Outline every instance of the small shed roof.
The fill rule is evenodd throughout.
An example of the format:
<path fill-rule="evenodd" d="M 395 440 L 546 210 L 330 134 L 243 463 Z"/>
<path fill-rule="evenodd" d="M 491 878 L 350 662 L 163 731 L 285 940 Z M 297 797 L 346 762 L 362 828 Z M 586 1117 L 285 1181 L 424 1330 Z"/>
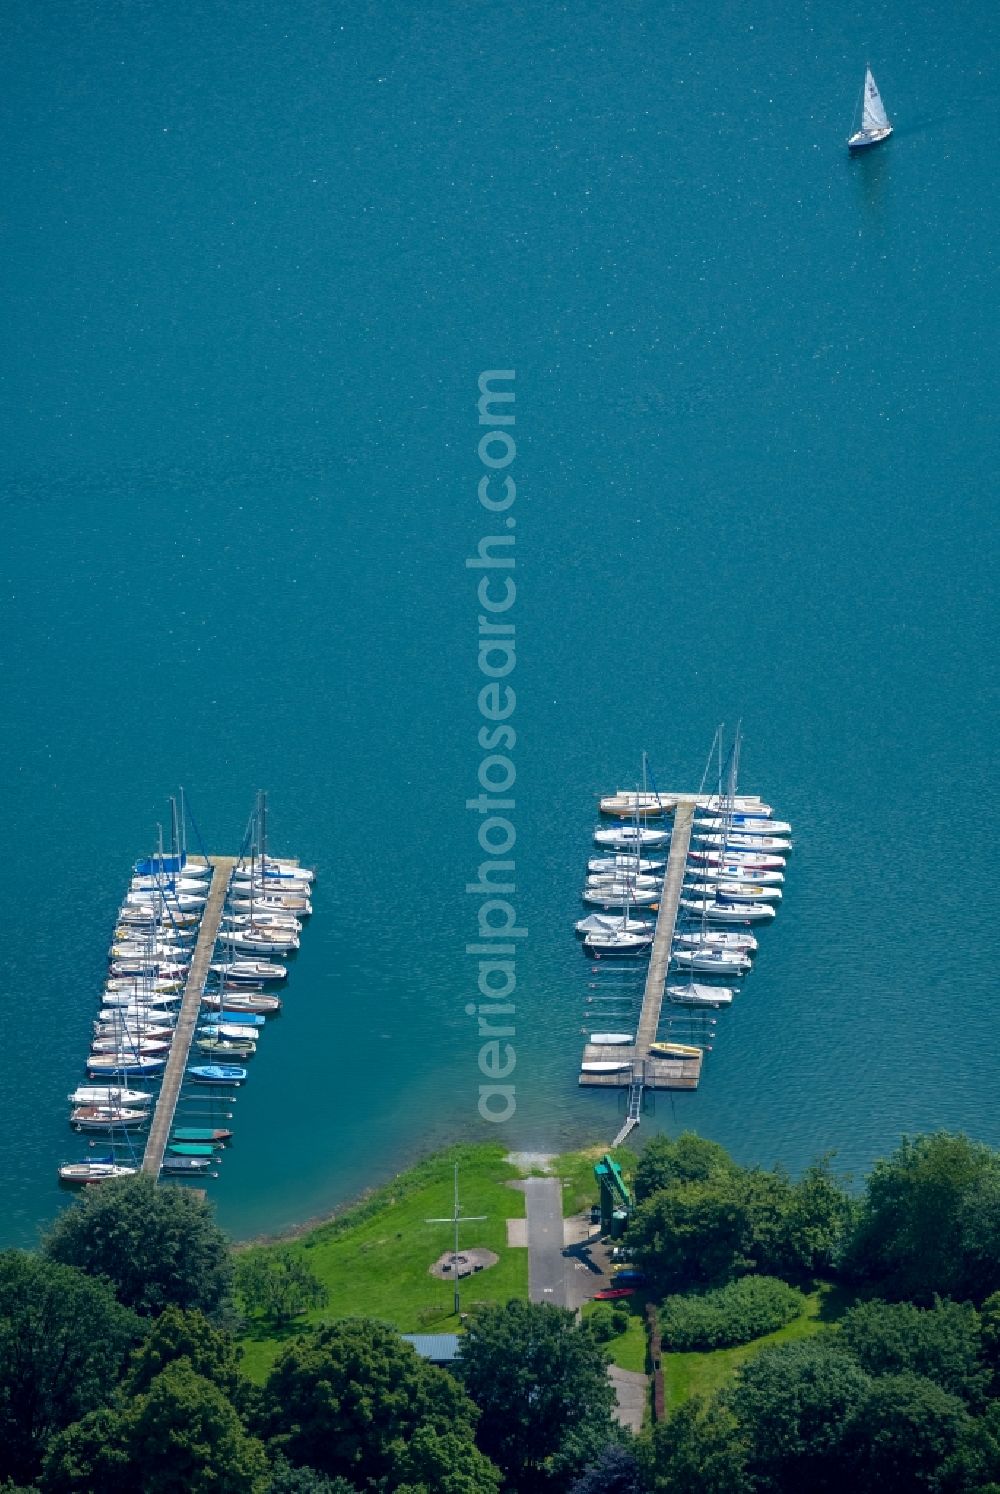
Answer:
<path fill-rule="evenodd" d="M 450 1363 L 458 1359 L 459 1347 L 459 1334 L 403 1334 L 404 1340 L 412 1344 L 419 1355 L 424 1358 L 439 1363 Z"/>

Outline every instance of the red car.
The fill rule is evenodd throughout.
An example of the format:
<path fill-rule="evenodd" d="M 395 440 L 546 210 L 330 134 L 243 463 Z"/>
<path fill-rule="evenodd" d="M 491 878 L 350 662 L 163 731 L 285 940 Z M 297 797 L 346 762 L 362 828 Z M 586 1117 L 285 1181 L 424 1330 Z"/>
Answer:
<path fill-rule="evenodd" d="M 635 1288 L 629 1287 L 624 1288 L 613 1288 L 601 1290 L 595 1293 L 592 1300 L 599 1301 L 620 1299 L 629 1297 L 635 1294 Z"/>

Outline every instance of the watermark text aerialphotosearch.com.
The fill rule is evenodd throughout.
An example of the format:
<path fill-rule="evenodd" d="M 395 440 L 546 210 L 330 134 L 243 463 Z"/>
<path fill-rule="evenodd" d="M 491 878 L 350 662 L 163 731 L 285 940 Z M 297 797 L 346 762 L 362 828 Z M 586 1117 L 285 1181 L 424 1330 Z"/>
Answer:
<path fill-rule="evenodd" d="M 479 1114 L 488 1121 L 503 1122 L 516 1111 L 516 1090 L 511 1078 L 516 1067 L 515 1024 L 516 954 L 527 929 L 519 927 L 512 897 L 516 891 L 514 849 L 516 838 L 514 815 L 516 693 L 510 681 L 516 666 L 515 500 L 516 484 L 511 469 L 516 459 L 514 369 L 492 369 L 479 374 L 478 419 L 483 431 L 477 447 L 482 470 L 477 487 L 479 505 L 490 517 L 491 531 L 479 540 L 476 556 L 466 559 L 466 569 L 479 575 L 476 590 L 480 686 L 478 696 L 479 793 L 466 801 L 466 809 L 479 816 L 477 843 L 485 858 L 478 865 L 476 881 L 466 884 L 466 893 L 479 899 L 476 915 L 476 939 L 466 945 L 466 953 L 477 960 L 477 999 L 466 1004 L 466 1013 L 478 1021 Z"/>

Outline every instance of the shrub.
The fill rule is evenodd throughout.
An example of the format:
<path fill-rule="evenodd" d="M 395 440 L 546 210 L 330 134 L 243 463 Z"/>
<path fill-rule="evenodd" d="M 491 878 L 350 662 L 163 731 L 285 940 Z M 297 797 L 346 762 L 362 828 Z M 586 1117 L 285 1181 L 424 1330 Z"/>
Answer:
<path fill-rule="evenodd" d="M 593 1312 L 586 1318 L 586 1327 L 597 1342 L 602 1343 L 606 1342 L 615 1336 L 620 1330 L 615 1325 L 615 1315 L 610 1307 L 603 1304 L 594 1308 Z"/>
<path fill-rule="evenodd" d="M 667 1298 L 660 1314 L 663 1347 L 673 1351 L 713 1349 L 740 1345 L 783 1327 L 803 1311 L 805 1299 L 801 1292 L 775 1277 L 748 1276 L 715 1290 L 697 1294 L 679 1294 Z"/>

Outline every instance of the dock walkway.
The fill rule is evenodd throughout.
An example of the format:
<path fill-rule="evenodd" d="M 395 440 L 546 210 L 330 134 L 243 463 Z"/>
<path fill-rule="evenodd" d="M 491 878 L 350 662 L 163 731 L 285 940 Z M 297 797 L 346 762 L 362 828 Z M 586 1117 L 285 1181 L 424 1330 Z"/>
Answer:
<path fill-rule="evenodd" d="M 218 935 L 225 899 L 236 857 L 208 857 L 213 869 L 213 877 L 205 907 L 157 1104 L 141 1165 L 142 1172 L 158 1178 L 172 1124 L 198 1018 L 210 960 Z"/>
<path fill-rule="evenodd" d="M 619 1061 L 628 1066 L 606 1074 L 581 1072 L 580 1085 L 611 1087 L 628 1087 L 631 1091 L 628 1117 L 616 1145 L 639 1123 L 642 1088 L 695 1089 L 699 1083 L 702 1058 L 669 1059 L 650 1056 L 650 1045 L 656 1041 L 693 824 L 697 795 L 677 795 L 672 830 L 669 852 L 635 1042 L 632 1046 L 585 1045 L 584 1061 Z"/>

